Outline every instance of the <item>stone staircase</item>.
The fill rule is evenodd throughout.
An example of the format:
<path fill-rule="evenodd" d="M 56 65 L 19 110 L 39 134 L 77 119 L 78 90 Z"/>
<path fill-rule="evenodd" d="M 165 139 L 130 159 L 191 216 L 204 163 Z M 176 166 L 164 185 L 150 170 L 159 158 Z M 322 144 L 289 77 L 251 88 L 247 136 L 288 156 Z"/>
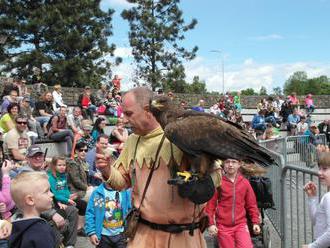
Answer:
<path fill-rule="evenodd" d="M 330 119 L 330 108 L 323 108 L 321 109 L 315 109 L 315 110 L 311 115 L 312 121 L 316 122 L 317 123 L 321 122 L 326 119 Z M 253 116 L 257 113 L 257 109 L 242 109 L 241 113 L 242 113 L 243 120 L 246 122 L 251 122 L 253 118 Z"/>

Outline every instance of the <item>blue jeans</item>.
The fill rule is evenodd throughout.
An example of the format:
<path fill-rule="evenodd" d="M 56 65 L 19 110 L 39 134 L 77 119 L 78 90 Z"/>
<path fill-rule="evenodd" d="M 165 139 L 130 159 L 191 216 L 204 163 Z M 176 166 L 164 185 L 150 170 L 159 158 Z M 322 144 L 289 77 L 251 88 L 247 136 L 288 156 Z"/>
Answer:
<path fill-rule="evenodd" d="M 257 130 L 265 131 L 266 129 L 266 124 L 264 123 L 258 123 L 260 124 L 255 124 L 254 129 Z"/>
<path fill-rule="evenodd" d="M 74 137 L 72 130 L 66 129 L 65 130 L 54 133 L 50 135 L 50 139 L 54 140 L 55 141 L 63 141 L 67 143 L 67 154 L 65 155 L 69 156 L 71 155 L 72 145 Z"/>
<path fill-rule="evenodd" d="M 34 118 L 39 122 L 41 127 L 42 127 L 48 123 L 50 119 L 50 116 L 39 116 Z"/>
<path fill-rule="evenodd" d="M 265 117 L 265 122 L 270 123 L 272 123 L 273 126 L 277 125 L 276 124 L 276 120 L 274 116 L 267 116 L 269 117 Z"/>
<path fill-rule="evenodd" d="M 312 105 L 311 104 L 308 108 L 306 105 L 307 114 L 311 114 L 313 111 L 314 113 L 315 107 Z"/>
<path fill-rule="evenodd" d="M 95 113 L 97 109 L 98 108 L 94 105 L 89 105 L 88 108 L 88 110 L 92 112 L 93 113 Z"/>

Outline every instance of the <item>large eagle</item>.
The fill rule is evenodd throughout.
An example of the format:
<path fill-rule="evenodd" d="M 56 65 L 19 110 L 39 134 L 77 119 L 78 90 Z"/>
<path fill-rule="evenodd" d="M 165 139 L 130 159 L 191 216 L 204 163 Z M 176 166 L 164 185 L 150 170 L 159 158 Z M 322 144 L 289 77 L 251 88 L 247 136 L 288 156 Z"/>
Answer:
<path fill-rule="evenodd" d="M 190 160 L 191 164 L 191 171 L 200 175 L 206 174 L 212 170 L 215 160 L 224 160 L 230 158 L 240 160 L 248 160 L 265 167 L 272 165 L 274 161 L 268 150 L 260 146 L 256 141 L 254 137 L 239 125 L 211 114 L 199 112 L 191 110 L 185 110 L 176 105 L 168 96 L 155 96 L 150 103 L 150 110 L 162 127 L 168 140 L 174 144 L 184 152 Z"/>

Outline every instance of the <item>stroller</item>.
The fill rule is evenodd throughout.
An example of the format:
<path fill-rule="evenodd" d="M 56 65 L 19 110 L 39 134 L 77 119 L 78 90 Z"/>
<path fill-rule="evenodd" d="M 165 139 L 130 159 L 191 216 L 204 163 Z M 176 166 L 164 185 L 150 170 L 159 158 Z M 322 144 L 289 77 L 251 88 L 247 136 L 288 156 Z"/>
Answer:
<path fill-rule="evenodd" d="M 260 225 L 261 229 L 261 233 L 257 235 L 254 235 L 252 229 L 252 223 L 248 220 L 248 224 L 251 235 L 252 243 L 253 241 L 254 248 L 271 248 L 270 230 L 269 226 L 265 222 L 265 210 L 270 208 L 275 210 L 275 204 L 273 200 L 273 197 L 270 178 L 258 176 L 254 176 L 249 178 L 250 183 L 255 193 L 258 206 L 261 216 L 261 223 Z"/>

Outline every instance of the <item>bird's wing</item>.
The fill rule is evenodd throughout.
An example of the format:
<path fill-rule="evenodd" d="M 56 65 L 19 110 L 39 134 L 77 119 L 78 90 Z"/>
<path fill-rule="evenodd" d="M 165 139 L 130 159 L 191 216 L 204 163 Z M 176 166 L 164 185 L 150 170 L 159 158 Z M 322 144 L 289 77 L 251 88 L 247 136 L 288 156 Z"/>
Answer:
<path fill-rule="evenodd" d="M 221 119 L 206 115 L 194 115 L 190 116 L 182 117 L 168 124 L 164 129 L 166 137 L 184 152 L 192 156 L 198 156 L 202 154 L 205 154 L 213 158 L 225 159 L 229 158 L 238 159 L 248 159 L 264 166 L 268 166 L 272 164 L 273 160 L 267 150 L 259 145 L 247 132 L 221 120 Z"/>
<path fill-rule="evenodd" d="M 193 110 L 186 110 L 182 116 L 182 117 L 197 116 L 206 116 L 210 118 L 215 118 L 220 120 L 237 128 L 243 130 L 243 127 L 240 125 L 224 118 L 220 116 L 215 115 L 208 113 L 195 111 Z"/>

